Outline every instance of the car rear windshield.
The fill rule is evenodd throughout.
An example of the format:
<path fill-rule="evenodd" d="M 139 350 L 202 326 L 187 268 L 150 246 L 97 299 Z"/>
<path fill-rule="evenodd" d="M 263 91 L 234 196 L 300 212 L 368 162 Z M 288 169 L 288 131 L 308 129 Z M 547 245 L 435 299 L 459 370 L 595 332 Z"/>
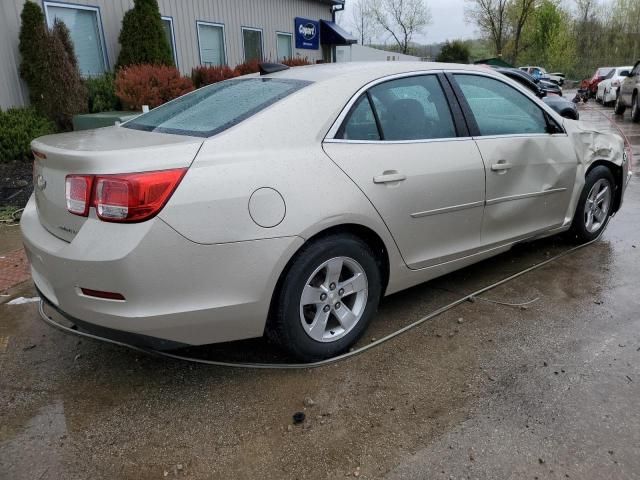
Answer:
<path fill-rule="evenodd" d="M 207 137 L 215 135 L 239 123 L 312 82 L 287 79 L 259 78 L 245 79 L 230 80 L 210 85 L 158 107 L 123 124 L 123 127 L 139 130 L 192 136 Z"/>

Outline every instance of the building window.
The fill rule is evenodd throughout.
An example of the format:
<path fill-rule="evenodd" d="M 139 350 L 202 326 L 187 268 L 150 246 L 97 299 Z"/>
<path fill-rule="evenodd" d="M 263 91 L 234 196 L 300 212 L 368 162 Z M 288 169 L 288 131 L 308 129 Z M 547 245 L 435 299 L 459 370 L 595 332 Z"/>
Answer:
<path fill-rule="evenodd" d="M 292 34 L 288 33 L 277 32 L 277 59 L 280 61 L 291 58 L 293 57 L 292 44 Z"/>
<path fill-rule="evenodd" d="M 224 26 L 221 24 L 202 22 L 197 22 L 197 28 L 200 57 L 200 64 L 207 66 L 217 66 L 226 64 L 226 57 L 224 35 Z"/>
<path fill-rule="evenodd" d="M 172 54 L 175 66 L 177 67 L 178 63 L 177 58 L 174 29 L 173 24 L 173 18 L 169 16 L 162 16 L 161 18 L 166 38 L 169 44 Z"/>
<path fill-rule="evenodd" d="M 245 61 L 256 60 L 262 61 L 263 57 L 262 33 L 261 29 L 242 27 L 242 33 L 243 39 L 244 59 Z"/>
<path fill-rule="evenodd" d="M 80 72 L 85 76 L 93 76 L 103 74 L 108 68 L 108 64 L 99 8 L 93 7 L 46 1 L 44 3 L 47 25 L 52 28 L 56 19 L 63 21 L 69 30 Z"/>

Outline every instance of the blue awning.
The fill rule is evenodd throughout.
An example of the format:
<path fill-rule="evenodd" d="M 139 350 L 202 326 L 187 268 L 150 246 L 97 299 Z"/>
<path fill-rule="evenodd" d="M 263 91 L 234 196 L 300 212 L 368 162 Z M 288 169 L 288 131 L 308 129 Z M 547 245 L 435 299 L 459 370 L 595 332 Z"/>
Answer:
<path fill-rule="evenodd" d="M 321 43 L 327 45 L 351 45 L 357 43 L 357 39 L 353 37 L 334 22 L 324 20 L 320 20 L 320 35 Z"/>

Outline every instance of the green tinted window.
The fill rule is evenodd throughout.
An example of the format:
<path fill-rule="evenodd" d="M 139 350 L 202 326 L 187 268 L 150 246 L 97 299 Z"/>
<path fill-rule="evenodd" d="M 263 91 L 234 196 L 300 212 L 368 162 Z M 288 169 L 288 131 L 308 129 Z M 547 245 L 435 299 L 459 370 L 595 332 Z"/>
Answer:
<path fill-rule="evenodd" d="M 435 75 L 423 75 L 384 82 L 371 88 L 370 92 L 373 103 L 379 118 L 384 140 L 417 140 L 455 137 L 456 133 L 451 113 L 443 91 Z"/>
<path fill-rule="evenodd" d="M 547 123 L 543 111 L 532 101 L 514 88 L 500 81 L 485 76 L 465 74 L 455 74 L 455 78 L 461 89 L 472 111 L 481 135 L 531 134 L 542 133 L 547 133 Z"/>
<path fill-rule="evenodd" d="M 280 79 L 253 78 L 241 80 L 230 80 L 210 85 L 158 107 L 124 124 L 123 127 L 127 128 L 173 134 L 207 137 L 217 134 L 246 119 L 274 103 L 309 84 L 310 82 L 298 80 Z"/>
<path fill-rule="evenodd" d="M 369 101 L 366 95 L 362 95 L 350 112 L 348 117 L 343 127 L 341 138 L 353 140 L 380 140 L 379 134 L 373 112 Z"/>

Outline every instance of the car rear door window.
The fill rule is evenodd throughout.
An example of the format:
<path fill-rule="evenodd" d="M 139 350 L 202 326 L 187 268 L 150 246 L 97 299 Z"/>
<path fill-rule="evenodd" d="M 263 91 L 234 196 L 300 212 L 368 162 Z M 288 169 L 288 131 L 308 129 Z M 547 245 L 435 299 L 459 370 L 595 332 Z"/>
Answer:
<path fill-rule="evenodd" d="M 486 76 L 466 74 L 454 74 L 455 79 L 460 87 L 477 123 L 480 135 L 542 134 L 547 133 L 547 122 L 544 112 L 532 101 L 523 94 L 505 83 Z"/>
<path fill-rule="evenodd" d="M 370 95 L 380 122 L 383 139 L 388 141 L 434 139 L 456 137 L 454 122 L 443 90 L 436 75 L 423 75 L 389 81 L 375 86 L 370 89 Z"/>

